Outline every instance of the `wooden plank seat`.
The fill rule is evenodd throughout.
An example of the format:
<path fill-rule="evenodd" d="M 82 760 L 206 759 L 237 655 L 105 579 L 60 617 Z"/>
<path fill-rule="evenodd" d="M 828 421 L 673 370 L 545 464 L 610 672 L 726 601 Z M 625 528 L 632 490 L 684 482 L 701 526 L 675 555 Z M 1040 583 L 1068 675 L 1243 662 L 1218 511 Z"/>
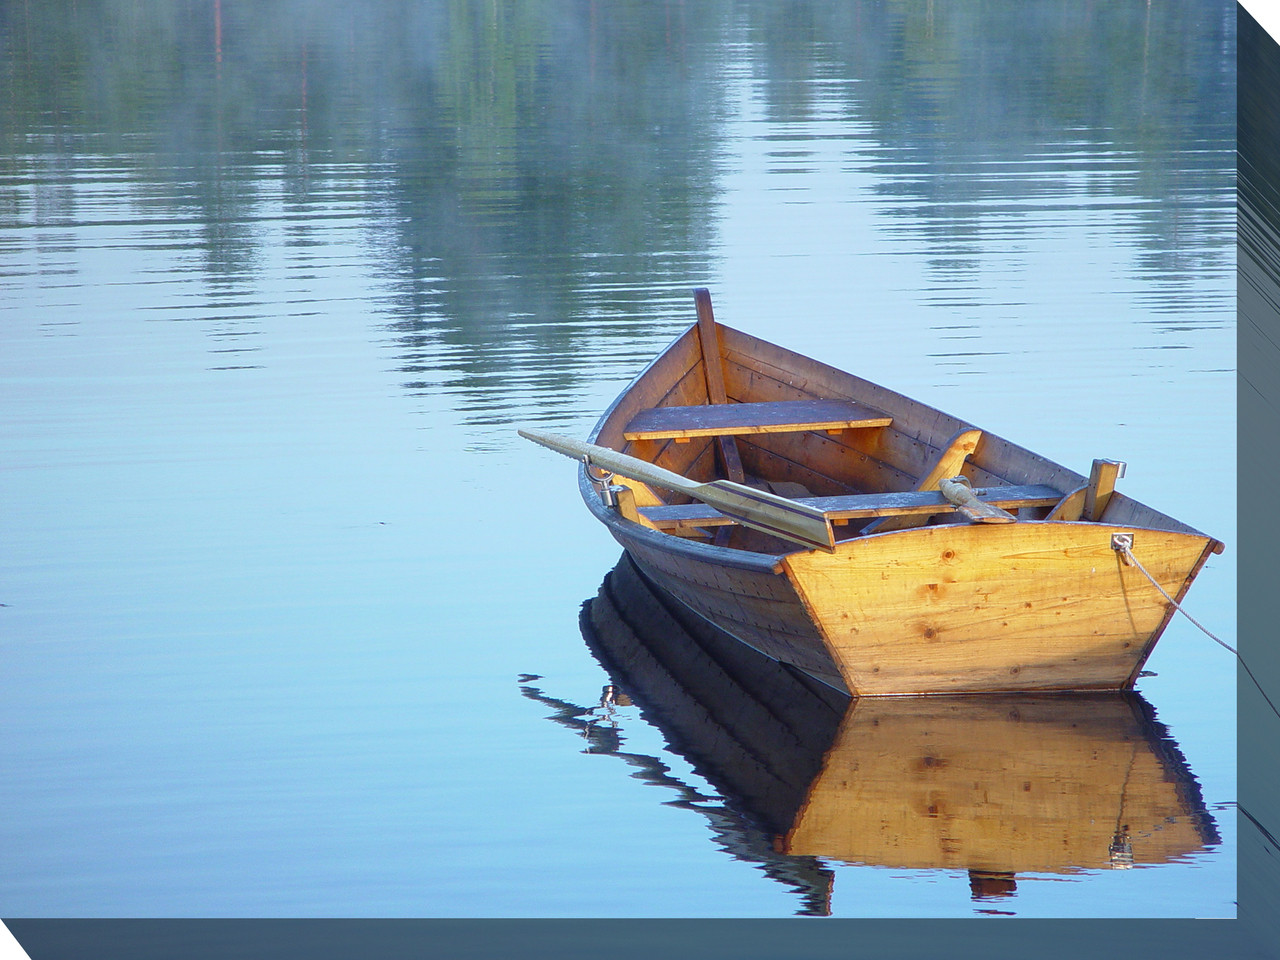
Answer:
<path fill-rule="evenodd" d="M 704 405 L 657 407 L 641 411 L 625 427 L 623 434 L 628 441 L 669 439 L 686 440 L 696 437 L 723 436 L 879 427 L 890 425 L 892 418 L 880 411 L 857 402 L 834 400 L 805 400 L 750 403 L 725 403 Z"/>
<path fill-rule="evenodd" d="M 823 510 L 828 520 L 839 521 L 901 515 L 929 515 L 953 511 L 956 507 L 936 491 L 909 491 L 901 492 L 824 497 L 797 498 L 797 502 Z M 728 524 L 734 522 L 710 506 L 698 503 L 641 507 L 638 512 L 658 529 L 679 531 Z M 1025 507 L 1052 507 L 1062 499 L 1062 492 L 1046 485 L 1003 485 L 977 489 L 973 491 L 980 500 L 1010 510 Z"/>

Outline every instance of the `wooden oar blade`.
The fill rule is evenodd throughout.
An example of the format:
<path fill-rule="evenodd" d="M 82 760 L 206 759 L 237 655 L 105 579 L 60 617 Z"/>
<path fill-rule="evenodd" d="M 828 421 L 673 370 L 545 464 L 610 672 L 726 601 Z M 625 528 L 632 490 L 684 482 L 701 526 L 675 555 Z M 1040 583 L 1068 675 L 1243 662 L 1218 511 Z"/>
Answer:
<path fill-rule="evenodd" d="M 562 454 L 630 478 L 685 494 L 713 507 L 738 523 L 808 547 L 834 552 L 834 536 L 831 525 L 822 511 L 786 498 L 727 480 L 700 483 L 651 463 L 604 447 L 541 431 L 518 430 L 521 436 Z"/>
<path fill-rule="evenodd" d="M 834 536 L 832 526 L 823 512 L 792 500 L 729 481 L 715 481 L 704 485 L 693 495 L 736 522 L 751 528 L 816 549 L 834 553 Z"/>

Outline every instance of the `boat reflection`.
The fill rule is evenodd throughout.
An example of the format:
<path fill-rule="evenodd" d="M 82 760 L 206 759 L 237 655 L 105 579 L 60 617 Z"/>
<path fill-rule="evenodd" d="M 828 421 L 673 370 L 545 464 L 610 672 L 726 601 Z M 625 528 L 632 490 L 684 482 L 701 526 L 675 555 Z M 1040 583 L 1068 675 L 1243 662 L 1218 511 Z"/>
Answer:
<path fill-rule="evenodd" d="M 973 895 L 987 897 L 1013 893 L 1017 874 L 1125 868 L 1176 861 L 1218 840 L 1189 771 L 1146 702 L 1134 695 L 1110 694 L 1093 696 L 865 699 L 852 704 L 817 776 L 789 825 L 779 824 L 779 846 L 782 851 L 906 869 L 968 869 Z"/>
<path fill-rule="evenodd" d="M 591 711 L 549 699 L 527 686 L 526 695 L 558 706 L 557 718 L 579 729 L 595 752 L 620 752 L 613 710 L 628 699 L 722 796 L 725 806 L 715 809 L 722 846 L 803 892 L 805 913 L 826 913 L 830 909 L 831 861 L 914 870 L 966 871 L 973 901 L 1008 901 L 1021 874 L 1063 874 L 1175 862 L 1218 842 L 1218 832 L 1182 755 L 1146 701 L 1137 694 L 953 696 L 853 699 L 746 647 L 650 585 L 625 555 L 582 611 L 583 635 L 613 681 Z M 658 758 L 625 757 L 692 797 L 695 789 L 675 782 Z M 694 808 L 711 816 L 706 796 Z"/>

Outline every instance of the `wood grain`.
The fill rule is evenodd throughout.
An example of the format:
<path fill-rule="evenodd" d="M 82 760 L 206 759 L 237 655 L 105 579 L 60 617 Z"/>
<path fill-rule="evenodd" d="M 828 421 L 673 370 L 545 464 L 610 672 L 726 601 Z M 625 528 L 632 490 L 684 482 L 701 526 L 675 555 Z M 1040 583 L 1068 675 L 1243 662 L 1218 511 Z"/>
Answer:
<path fill-rule="evenodd" d="M 950 511 L 953 507 L 940 492 L 925 491 L 876 494 L 799 498 L 797 502 L 822 510 L 829 520 L 858 519 L 905 514 L 929 516 Z M 718 525 L 733 522 L 704 503 L 643 508 L 643 516 L 659 529 L 680 529 L 685 527 Z M 1008 510 L 1026 507 L 1052 505 L 1060 499 L 1060 492 L 1045 486 L 1030 485 L 980 488 L 972 492 L 982 502 Z"/>
<path fill-rule="evenodd" d="M 722 406 L 729 403 L 725 388 L 720 343 L 709 291 L 704 288 L 694 290 L 697 316 L 697 326 L 709 401 L 711 405 Z M 744 481 L 745 477 L 736 442 L 732 436 L 720 434 L 715 442 L 725 478 L 740 483 Z M 674 434 L 678 442 L 687 442 L 691 436 L 686 434 Z"/>
<path fill-rule="evenodd" d="M 893 420 L 880 411 L 848 401 L 805 400 L 694 406 L 667 406 L 648 409 L 637 414 L 624 429 L 624 438 L 631 440 L 852 429 L 888 426 Z"/>
<path fill-rule="evenodd" d="M 736 526 L 723 547 L 648 529 L 603 506 L 579 472 L 579 488 L 589 508 L 666 590 L 743 640 L 834 684 L 862 683 L 861 693 L 943 692 L 960 689 L 1082 689 L 1130 686 L 1172 612 L 1147 581 L 1133 570 L 1117 570 L 1118 556 L 1108 548 L 1110 530 L 1135 534 L 1135 552 L 1173 596 L 1181 596 L 1207 556 L 1223 546 L 1174 519 L 1115 491 L 1092 499 L 1095 511 L 1105 498 L 1105 523 L 1043 523 L 1023 516 L 1018 523 L 980 527 L 938 526 L 842 540 L 829 568 L 771 538 Z M 721 372 L 727 408 L 742 404 L 835 401 L 868 405 L 893 421 L 883 426 L 825 432 L 735 434 L 745 477 L 803 485 L 816 496 L 889 495 L 912 490 L 956 434 L 975 429 L 970 424 L 869 381 L 715 323 Z M 627 440 L 625 427 L 645 409 L 710 405 L 717 373 L 704 364 L 699 326 L 695 323 L 646 369 L 608 409 L 592 435 L 596 441 L 704 483 L 722 475 L 711 436 Z M 1071 493 L 1056 500 L 1063 520 L 1083 516 L 1085 476 L 986 432 L 959 470 L 975 488 L 1040 485 Z M 682 498 L 637 483 L 636 508 L 678 504 Z M 959 530 L 981 531 L 983 543 L 956 540 L 949 548 L 920 546 L 930 537 L 963 537 Z M 1033 538 L 1004 543 L 1002 530 Z M 866 521 L 850 519 L 849 533 Z"/>
<path fill-rule="evenodd" d="M 982 430 L 966 428 L 957 431 L 939 451 L 931 464 L 920 476 L 914 487 L 916 491 L 928 491 L 937 490 L 943 480 L 960 475 L 966 458 L 974 453 L 982 437 Z M 923 526 L 929 520 L 927 515 L 900 515 L 879 519 L 867 527 L 862 533 L 867 534 Z"/>
<path fill-rule="evenodd" d="M 1167 603 L 1136 568 L 1124 566 L 1109 543 L 1112 532 L 1134 533 L 1134 553 L 1170 594 L 1177 595 L 1204 550 L 1207 538 L 1170 532 L 1033 521 L 1001 525 L 947 525 L 841 541 L 834 555 L 792 554 L 782 562 L 819 629 L 850 690 L 858 694 L 883 695 L 1011 690 L 1119 689 L 1127 685 L 1165 619 Z"/>
<path fill-rule="evenodd" d="M 1114 490 L 1121 466 L 1119 462 L 1112 460 L 1094 459 L 1092 466 L 1089 482 L 1087 486 L 1083 510 L 1083 519 L 1094 521 L 1101 520 Z"/>

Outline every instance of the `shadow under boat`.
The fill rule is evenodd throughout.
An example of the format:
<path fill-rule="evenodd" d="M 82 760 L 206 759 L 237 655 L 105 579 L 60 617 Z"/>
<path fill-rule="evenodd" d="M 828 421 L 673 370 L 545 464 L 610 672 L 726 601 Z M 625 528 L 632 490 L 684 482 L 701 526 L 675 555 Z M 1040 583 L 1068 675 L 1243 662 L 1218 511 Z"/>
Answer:
<path fill-rule="evenodd" d="M 613 681 L 592 721 L 600 738 L 599 714 L 620 697 L 630 698 L 670 745 L 719 791 L 736 828 L 718 831 L 723 845 L 738 857 L 760 863 L 767 874 L 803 891 L 806 913 L 828 912 L 833 875 L 823 860 L 897 868 L 967 871 L 974 900 L 995 900 L 1015 893 L 1018 874 L 1061 874 L 1175 862 L 1219 842 L 1219 833 L 1186 762 L 1148 702 L 1136 693 L 976 695 L 853 699 L 740 643 L 650 584 L 625 554 L 581 613 L 584 639 Z"/>

